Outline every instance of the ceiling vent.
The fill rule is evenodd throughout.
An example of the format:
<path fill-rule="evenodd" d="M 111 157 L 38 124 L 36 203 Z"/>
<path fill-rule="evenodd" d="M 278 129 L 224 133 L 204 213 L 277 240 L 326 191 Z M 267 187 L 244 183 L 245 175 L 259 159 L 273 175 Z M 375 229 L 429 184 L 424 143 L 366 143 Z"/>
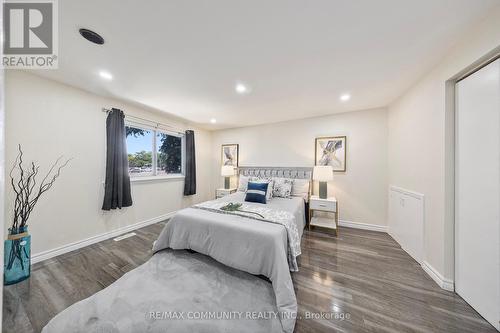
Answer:
<path fill-rule="evenodd" d="M 96 44 L 100 45 L 104 44 L 104 40 L 100 35 L 95 32 L 88 29 L 81 28 L 80 30 L 79 28 L 79 33 L 80 33 L 82 37 L 91 42 Z"/>

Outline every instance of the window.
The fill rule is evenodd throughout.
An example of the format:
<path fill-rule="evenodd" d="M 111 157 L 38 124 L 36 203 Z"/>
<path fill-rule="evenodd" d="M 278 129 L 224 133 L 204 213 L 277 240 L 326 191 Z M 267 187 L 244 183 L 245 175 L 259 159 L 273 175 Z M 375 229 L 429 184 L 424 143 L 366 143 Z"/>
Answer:
<path fill-rule="evenodd" d="M 134 124 L 126 124 L 126 138 L 129 167 L 129 171 L 131 178 L 163 176 L 182 175 L 184 162 L 183 136 L 179 134 L 169 132 L 159 129 L 152 129 L 144 127 L 140 127 Z"/>
<path fill-rule="evenodd" d="M 182 174 L 182 138 L 178 136 L 171 135 L 161 132 L 156 132 L 157 153 L 156 151 L 157 158 L 157 162 L 156 166 L 157 174 L 161 175 L 170 174 Z"/>

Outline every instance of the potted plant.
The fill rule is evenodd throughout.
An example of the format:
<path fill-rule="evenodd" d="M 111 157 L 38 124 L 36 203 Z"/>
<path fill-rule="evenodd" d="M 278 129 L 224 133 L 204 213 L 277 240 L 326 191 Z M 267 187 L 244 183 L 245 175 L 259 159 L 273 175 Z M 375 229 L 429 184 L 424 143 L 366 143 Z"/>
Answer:
<path fill-rule="evenodd" d="M 41 181 L 36 181 L 39 176 L 39 166 L 32 162 L 27 167 L 23 163 L 23 154 L 20 144 L 18 147 L 19 152 L 15 160 L 14 165 L 9 174 L 11 184 L 14 194 L 13 218 L 12 223 L 8 231 L 7 239 L 4 243 L 4 285 L 14 284 L 24 280 L 30 276 L 31 254 L 31 237 L 28 233 L 28 221 L 30 216 L 40 197 L 52 187 L 59 176 L 62 169 L 67 165 L 70 160 L 61 163 L 62 157 L 58 158 Z"/>

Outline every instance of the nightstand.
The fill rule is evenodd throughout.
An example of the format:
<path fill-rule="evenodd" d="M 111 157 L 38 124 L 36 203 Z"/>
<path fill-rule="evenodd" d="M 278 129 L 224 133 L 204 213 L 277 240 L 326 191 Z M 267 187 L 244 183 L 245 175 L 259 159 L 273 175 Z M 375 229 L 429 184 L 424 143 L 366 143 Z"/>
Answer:
<path fill-rule="evenodd" d="M 326 199 L 322 199 L 317 196 L 311 196 L 309 202 L 309 229 L 314 226 L 335 230 L 335 234 L 338 235 L 338 203 L 336 198 L 332 197 Z M 331 213 L 336 215 L 333 217 L 324 216 L 318 217 L 314 216 L 314 211 L 318 211 L 326 213 Z"/>
<path fill-rule="evenodd" d="M 218 189 L 216 189 L 216 191 L 215 195 L 216 199 L 223 197 L 236 192 L 238 190 L 235 188 L 230 188 L 228 189 L 222 188 Z"/>

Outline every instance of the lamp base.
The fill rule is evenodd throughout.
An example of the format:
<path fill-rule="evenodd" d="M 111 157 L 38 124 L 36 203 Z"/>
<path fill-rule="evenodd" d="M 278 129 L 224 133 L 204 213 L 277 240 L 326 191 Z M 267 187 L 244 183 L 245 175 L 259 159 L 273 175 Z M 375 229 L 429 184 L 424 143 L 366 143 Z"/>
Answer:
<path fill-rule="evenodd" d="M 225 189 L 229 189 L 230 187 L 230 177 L 225 177 L 224 187 Z"/>
<path fill-rule="evenodd" d="M 327 199 L 327 182 L 319 182 L 319 198 L 323 199 Z"/>

